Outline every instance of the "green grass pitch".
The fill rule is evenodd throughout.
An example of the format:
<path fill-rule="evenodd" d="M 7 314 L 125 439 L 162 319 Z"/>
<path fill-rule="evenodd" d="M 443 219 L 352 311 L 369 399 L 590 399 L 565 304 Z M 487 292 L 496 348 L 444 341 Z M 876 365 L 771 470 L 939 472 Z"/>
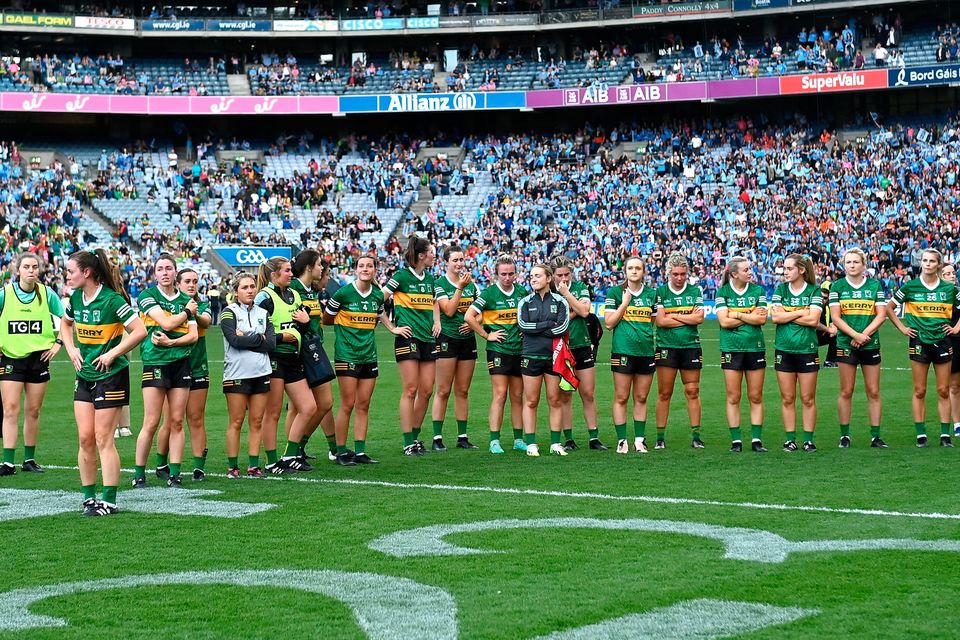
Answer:
<path fill-rule="evenodd" d="M 389 334 L 380 334 L 381 374 L 373 402 L 368 450 L 380 466 L 340 468 L 318 458 L 316 471 L 293 478 L 231 481 L 224 477 L 225 404 L 220 392 L 222 344 L 216 329 L 208 336 L 212 381 L 207 413 L 210 452 L 207 481 L 196 487 L 188 478 L 184 487 L 222 491 L 203 500 L 272 504 L 271 509 L 239 518 L 131 512 L 130 473 L 123 473 L 119 517 L 82 519 L 76 462 L 77 441 L 72 410 L 73 373 L 65 360 L 56 361 L 43 410 L 38 462 L 52 467 L 44 475 L 19 474 L 0 479 L 0 503 L 30 511 L 29 501 L 5 489 L 70 491 L 78 512 L 0 521 L 5 581 L 0 591 L 0 626 L 14 637 L 51 638 L 457 637 L 467 639 L 651 637 L 844 638 L 940 638 L 957 636 L 960 553 L 960 523 L 957 492 L 960 450 L 939 449 L 933 385 L 927 401 L 931 448 L 916 450 L 910 408 L 911 384 L 904 337 L 884 327 L 883 432 L 889 451 L 870 449 L 861 387 L 855 400 L 852 450 L 837 450 L 836 369 L 820 372 L 818 453 L 784 453 L 775 375 L 767 372 L 765 438 L 768 454 L 730 454 L 715 322 L 703 328 L 706 367 L 702 377 L 705 451 L 692 451 L 679 383 L 667 436 L 669 449 L 644 455 L 582 450 L 562 459 L 546 455 L 545 400 L 541 405 L 541 459 L 529 459 L 517 451 L 494 457 L 486 452 L 489 381 L 484 367 L 478 367 L 471 395 L 470 436 L 482 449 L 404 458 L 396 415 L 399 385 Z M 572 520 L 488 525 L 431 543 L 427 531 L 406 536 L 408 545 L 427 544 L 427 555 L 394 556 L 370 545 L 385 536 L 429 526 L 562 518 Z M 894 549 L 819 551 L 814 541 L 875 540 L 939 541 L 939 550 Z M 609 338 L 601 344 L 597 394 L 603 441 L 616 444 L 610 416 Z M 21 590 L 101 579 L 117 579 L 44 599 Z M 773 558 L 749 558 L 757 535 L 767 535 L 763 553 L 774 554 L 805 540 L 810 548 Z M 28 630 L 13 613 L 23 603 L 47 622 Z M 119 440 L 123 467 L 132 469 L 134 438 Z M 579 402 L 575 400 L 575 434 L 582 445 L 587 443 Z M 739 610 L 734 602 L 768 606 L 769 618 Z M 382 607 L 359 615 L 356 600 L 378 601 Z M 446 423 L 448 446 L 455 436 L 452 401 Z M 720 624 L 725 607 L 746 626 Z M 133 413 L 135 434 L 142 414 L 135 387 Z M 445 550 L 467 548 L 497 553 L 448 555 Z M 729 552 L 738 540 L 746 545 L 745 558 Z M 171 495 L 151 474 L 151 491 Z M 323 439 L 319 437 L 310 450 L 323 454 Z M 701 536 L 705 524 L 722 534 Z M 131 379 L 139 380 L 139 363 L 132 364 Z M 326 590 L 303 585 L 326 580 Z"/>

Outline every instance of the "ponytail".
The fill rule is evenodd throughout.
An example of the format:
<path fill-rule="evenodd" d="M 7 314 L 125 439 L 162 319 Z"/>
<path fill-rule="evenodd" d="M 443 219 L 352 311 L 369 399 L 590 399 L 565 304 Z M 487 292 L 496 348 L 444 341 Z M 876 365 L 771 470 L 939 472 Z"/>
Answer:
<path fill-rule="evenodd" d="M 816 274 L 815 267 L 812 260 L 809 256 L 798 254 L 789 254 L 786 259 L 790 259 L 794 261 L 796 266 L 804 271 L 804 280 L 811 285 L 816 285 Z"/>
<path fill-rule="evenodd" d="M 413 269 L 416 265 L 420 254 L 427 253 L 431 245 L 427 239 L 414 234 L 409 237 L 408 243 L 404 255 L 405 265 Z"/>
<path fill-rule="evenodd" d="M 290 262 L 287 258 L 279 257 L 274 257 L 261 263 L 258 270 L 257 281 L 257 286 L 258 290 L 264 290 L 271 282 L 271 278 L 272 274 L 278 271 L 283 264 Z"/>
<path fill-rule="evenodd" d="M 113 290 L 119 294 L 129 303 L 131 302 L 129 295 L 124 287 L 119 269 L 102 248 L 93 250 L 82 250 L 74 253 L 69 258 L 82 270 L 89 270 L 91 276 L 96 282 Z"/>
<path fill-rule="evenodd" d="M 721 286 L 727 285 L 730 281 L 731 277 L 731 272 L 739 269 L 740 265 L 748 261 L 747 257 L 739 256 L 735 256 L 730 258 L 723 273 L 721 280 Z"/>

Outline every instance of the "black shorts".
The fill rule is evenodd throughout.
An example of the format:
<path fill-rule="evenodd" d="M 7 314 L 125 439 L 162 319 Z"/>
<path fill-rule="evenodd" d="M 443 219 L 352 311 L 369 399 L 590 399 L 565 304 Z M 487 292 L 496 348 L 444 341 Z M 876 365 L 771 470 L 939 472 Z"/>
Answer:
<path fill-rule="evenodd" d="M 271 375 L 266 375 L 253 378 L 232 380 L 224 379 L 222 389 L 224 394 L 240 394 L 245 396 L 269 393 L 271 385 Z"/>
<path fill-rule="evenodd" d="M 436 360 L 438 355 L 438 345 L 434 342 L 429 342 L 418 340 L 415 338 L 405 338 L 401 336 L 395 336 L 395 356 L 396 362 L 400 362 L 408 360 L 424 361 L 428 362 Z"/>
<path fill-rule="evenodd" d="M 209 389 L 209 376 L 199 376 L 192 378 L 190 389 L 191 391 L 200 390 L 204 390 Z"/>
<path fill-rule="evenodd" d="M 102 409 L 120 407 L 130 404 L 130 390 L 129 369 L 125 367 L 108 378 L 95 381 L 88 381 L 77 377 L 75 383 L 74 402 L 92 403 L 95 409 Z"/>
<path fill-rule="evenodd" d="M 378 364 L 376 362 L 370 363 L 350 363 L 343 361 L 335 361 L 335 372 L 337 377 L 350 377 L 360 379 L 377 379 L 379 372 Z"/>
<path fill-rule="evenodd" d="M 951 373 L 953 374 L 960 373 L 960 341 L 952 338 L 951 343 L 953 347 L 953 356 Z"/>
<path fill-rule="evenodd" d="M 877 365 L 881 364 L 881 352 L 879 348 L 874 349 L 844 348 L 838 346 L 836 350 L 836 362 L 843 364 L 866 366 Z"/>
<path fill-rule="evenodd" d="M 775 353 L 775 370 L 779 372 L 796 373 L 807 373 L 819 371 L 820 363 L 819 352 L 814 352 L 802 354 L 792 353 L 776 350 Z"/>
<path fill-rule="evenodd" d="M 518 354 L 505 354 L 488 350 L 486 353 L 488 371 L 490 375 L 501 375 L 513 377 L 518 377 L 522 376 L 521 363 L 522 356 Z"/>
<path fill-rule="evenodd" d="M 141 388 L 161 388 L 165 389 L 184 388 L 190 389 L 192 382 L 192 369 L 189 356 L 174 362 L 160 365 L 143 365 Z"/>
<path fill-rule="evenodd" d="M 441 335 L 437 343 L 437 359 L 454 359 L 468 361 L 474 361 L 478 359 L 477 343 L 474 335 L 461 338 L 453 338 Z"/>
<path fill-rule="evenodd" d="M 593 347 L 591 346 L 584 346 L 571 349 L 575 362 L 575 370 L 584 370 L 594 368 L 596 363 Z"/>
<path fill-rule="evenodd" d="M 285 384 L 292 384 L 306 379 L 306 375 L 303 364 L 297 355 L 293 354 L 279 353 L 271 353 L 270 360 L 272 371 L 269 377 L 274 378 L 282 379 Z"/>
<path fill-rule="evenodd" d="M 613 373 L 629 375 L 652 375 L 656 367 L 655 358 L 652 356 L 637 356 L 614 353 L 611 356 L 611 370 Z"/>
<path fill-rule="evenodd" d="M 920 342 L 918 338 L 910 338 L 909 343 L 909 358 L 911 361 L 928 364 L 940 364 L 951 362 L 953 358 L 954 351 L 950 340 L 945 338 L 933 344 L 928 344 Z"/>
<path fill-rule="evenodd" d="M 3 355 L 0 359 L 0 381 L 12 381 L 30 384 L 42 384 L 50 381 L 49 362 L 41 361 L 42 351 L 29 353 L 25 358 L 13 358 Z"/>
<path fill-rule="evenodd" d="M 521 371 L 523 376 L 529 376 L 534 377 L 544 375 L 560 376 L 553 369 L 553 363 L 551 359 L 546 359 L 521 357 Z"/>
<path fill-rule="evenodd" d="M 699 346 L 695 348 L 658 348 L 655 353 L 655 363 L 657 367 L 666 367 L 681 370 L 698 370 L 702 369 L 702 350 Z"/>
<path fill-rule="evenodd" d="M 765 369 L 767 364 L 764 351 L 758 351 L 756 352 L 721 352 L 721 367 L 724 370 L 741 371 L 749 371 Z"/>

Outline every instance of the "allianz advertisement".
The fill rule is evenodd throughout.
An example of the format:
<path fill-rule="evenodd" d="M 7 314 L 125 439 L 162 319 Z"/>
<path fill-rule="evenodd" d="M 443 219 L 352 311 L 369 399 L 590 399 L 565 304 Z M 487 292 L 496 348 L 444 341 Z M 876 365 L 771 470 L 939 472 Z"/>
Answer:
<path fill-rule="evenodd" d="M 277 257 L 289 259 L 293 256 L 290 247 L 277 246 L 217 246 L 212 249 L 227 265 L 238 267 L 256 267 L 266 260 Z"/>
<path fill-rule="evenodd" d="M 888 83 L 891 88 L 918 86 L 940 85 L 945 84 L 960 83 L 960 65 L 938 65 L 934 66 L 926 66 L 892 69 L 888 71 L 889 76 Z"/>

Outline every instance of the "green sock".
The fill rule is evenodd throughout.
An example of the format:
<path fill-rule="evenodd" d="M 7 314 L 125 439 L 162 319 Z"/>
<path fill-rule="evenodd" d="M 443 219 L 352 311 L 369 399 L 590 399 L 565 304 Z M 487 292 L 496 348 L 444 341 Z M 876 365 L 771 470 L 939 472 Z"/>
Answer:
<path fill-rule="evenodd" d="M 812 431 L 804 431 L 803 434 L 803 439 L 805 443 L 812 443 L 814 438 L 814 432 Z"/>
<path fill-rule="evenodd" d="M 499 441 L 500 436 L 500 432 L 491 430 L 489 433 L 489 441 L 491 442 L 495 441 Z"/>
<path fill-rule="evenodd" d="M 302 450 L 305 449 L 309 441 L 310 437 L 309 436 L 305 436 L 300 440 L 299 444 L 299 448 Z"/>
<path fill-rule="evenodd" d="M 11 448 L 3 448 L 3 462 L 10 465 L 13 465 L 15 460 L 15 449 Z"/>
<path fill-rule="evenodd" d="M 525 433 L 523 437 L 526 444 L 528 445 L 532 444 L 536 444 L 536 433 Z"/>
<path fill-rule="evenodd" d="M 355 453 L 358 455 L 365 453 L 365 440 L 355 440 Z"/>
<path fill-rule="evenodd" d="M 519 428 L 515 428 L 513 429 L 514 439 L 517 440 L 523 440 L 524 438 L 524 434 L 522 428 L 518 429 Z"/>
<path fill-rule="evenodd" d="M 406 432 L 402 434 L 404 447 L 413 445 L 414 441 L 414 437 L 412 432 Z"/>
<path fill-rule="evenodd" d="M 181 463 L 170 463 L 170 476 L 179 476 L 181 473 Z"/>
<path fill-rule="evenodd" d="M 761 440 L 762 432 L 762 425 L 758 425 L 752 424 L 751 427 L 751 436 L 753 440 Z"/>
<path fill-rule="evenodd" d="M 731 442 L 741 442 L 742 440 L 741 429 L 738 425 L 737 427 L 730 428 Z"/>
<path fill-rule="evenodd" d="M 915 430 L 917 436 L 922 436 L 926 434 L 926 427 L 924 422 L 915 422 Z"/>
<path fill-rule="evenodd" d="M 458 437 L 466 436 L 467 432 L 468 420 L 457 420 Z"/>
<path fill-rule="evenodd" d="M 656 430 L 657 433 L 656 438 L 657 442 L 661 442 L 665 441 L 665 435 L 666 427 L 657 427 Z"/>
<path fill-rule="evenodd" d="M 701 441 L 701 427 L 698 425 L 694 426 L 691 426 L 692 441 Z"/>
<path fill-rule="evenodd" d="M 96 484 L 92 484 L 90 485 L 82 485 L 82 488 L 84 501 L 95 498 L 96 496 Z"/>
<path fill-rule="evenodd" d="M 588 438 L 591 440 L 595 440 L 599 439 L 599 430 L 598 428 L 594 428 L 592 429 L 588 429 Z"/>
<path fill-rule="evenodd" d="M 634 420 L 634 438 L 645 438 L 646 422 L 645 420 Z"/>
<path fill-rule="evenodd" d="M 432 423 L 434 436 L 438 436 L 442 435 L 443 424 L 443 420 L 433 420 Z"/>
<path fill-rule="evenodd" d="M 265 451 L 267 459 L 267 464 L 275 464 L 278 459 L 276 448 L 272 450 L 267 450 Z"/>
<path fill-rule="evenodd" d="M 248 467 L 259 467 L 260 455 L 248 455 Z"/>
<path fill-rule="evenodd" d="M 234 456 L 232 457 L 228 457 L 228 468 L 231 469 L 238 468 L 239 466 L 239 461 L 238 463 L 239 456 Z"/>
<path fill-rule="evenodd" d="M 412 429 L 412 433 L 414 441 L 418 441 L 420 439 L 420 435 L 422 430 L 421 426 L 416 428 Z"/>
<path fill-rule="evenodd" d="M 158 468 L 168 465 L 168 454 L 160 454 L 159 451 L 156 455 L 156 465 Z"/>
<path fill-rule="evenodd" d="M 300 447 L 300 443 L 290 440 L 289 439 L 284 453 L 284 457 L 294 457 L 298 455 Z"/>
<path fill-rule="evenodd" d="M 789 442 L 795 442 L 796 440 L 796 432 L 786 432 L 786 441 Z"/>
<path fill-rule="evenodd" d="M 336 455 L 342 455 L 346 453 L 347 449 L 346 445 L 345 444 L 343 445 L 337 445 Z"/>
<path fill-rule="evenodd" d="M 879 426 L 871 426 L 870 428 L 870 432 L 871 438 L 879 438 L 880 436 L 880 431 L 881 427 Z"/>
<path fill-rule="evenodd" d="M 951 435 L 952 431 L 950 423 L 940 423 L 940 432 L 941 436 L 947 435 L 947 436 Z"/>
<path fill-rule="evenodd" d="M 615 424 L 615 429 L 618 440 L 622 440 L 626 439 L 626 423 L 622 424 Z"/>
<path fill-rule="evenodd" d="M 145 465 L 135 465 L 135 469 L 134 476 L 136 478 L 145 478 L 146 473 L 145 472 Z"/>
<path fill-rule="evenodd" d="M 201 456 L 194 456 L 193 459 L 194 465 L 194 469 L 204 470 L 205 458 Z"/>
<path fill-rule="evenodd" d="M 551 445 L 555 444 L 559 444 L 561 441 L 562 431 L 555 431 L 551 430 Z"/>
<path fill-rule="evenodd" d="M 564 439 L 569 440 L 573 440 L 573 431 L 572 427 L 570 428 L 564 428 L 562 431 Z"/>
<path fill-rule="evenodd" d="M 103 486 L 102 497 L 103 502 L 115 505 L 116 504 L 117 490 L 118 488 L 115 486 Z"/>
<path fill-rule="evenodd" d="M 841 424 L 840 427 L 840 431 L 841 437 L 849 437 L 850 435 L 850 425 L 848 424 Z"/>
<path fill-rule="evenodd" d="M 325 436 L 328 446 L 329 450 L 332 454 L 337 452 L 337 448 L 335 435 L 327 435 Z"/>
<path fill-rule="evenodd" d="M 24 460 L 35 460 L 35 454 L 36 446 L 24 445 Z"/>

